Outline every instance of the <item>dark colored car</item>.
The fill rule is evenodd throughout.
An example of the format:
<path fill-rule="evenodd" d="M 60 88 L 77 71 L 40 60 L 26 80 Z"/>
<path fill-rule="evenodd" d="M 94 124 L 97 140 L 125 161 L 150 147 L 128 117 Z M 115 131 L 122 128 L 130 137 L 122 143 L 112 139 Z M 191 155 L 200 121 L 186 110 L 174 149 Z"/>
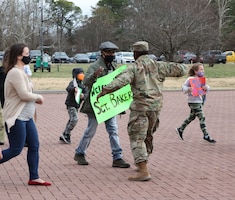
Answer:
<path fill-rule="evenodd" d="M 173 60 L 172 60 L 173 62 L 182 63 L 184 62 L 184 55 L 190 51 L 186 50 L 178 50 L 173 56 Z M 165 55 L 162 54 L 158 59 L 160 61 L 170 61 L 166 59 Z"/>
<path fill-rule="evenodd" d="M 217 50 L 210 50 L 202 53 L 203 61 L 205 63 L 213 64 L 216 63 L 221 63 L 225 64 L 226 62 L 226 55 L 221 52 L 223 51 Z"/>
<path fill-rule="evenodd" d="M 184 59 L 184 63 L 189 64 L 190 63 L 194 63 L 198 62 L 202 63 L 203 62 L 203 58 L 200 56 L 198 59 L 196 55 L 197 54 L 195 54 L 191 52 L 187 52 L 186 54 L 185 52 Z"/>
<path fill-rule="evenodd" d="M 54 52 L 54 53 L 51 58 L 52 63 L 69 63 L 70 62 L 70 58 L 68 56 L 65 52 Z"/>
<path fill-rule="evenodd" d="M 89 56 L 90 60 L 90 62 L 94 62 L 95 61 L 99 58 L 100 54 L 100 52 L 88 52 L 87 55 Z"/>
<path fill-rule="evenodd" d="M 90 61 L 90 59 L 88 55 L 87 54 L 79 53 L 80 54 L 76 54 L 73 58 L 73 62 L 76 63 L 89 63 Z"/>

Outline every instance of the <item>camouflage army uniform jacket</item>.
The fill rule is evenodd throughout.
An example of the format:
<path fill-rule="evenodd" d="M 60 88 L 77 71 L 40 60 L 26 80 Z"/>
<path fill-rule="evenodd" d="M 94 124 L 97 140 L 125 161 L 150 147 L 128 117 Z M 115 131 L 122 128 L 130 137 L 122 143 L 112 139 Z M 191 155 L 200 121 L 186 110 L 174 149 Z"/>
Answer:
<path fill-rule="evenodd" d="M 83 83 L 87 88 L 87 94 L 88 94 L 84 100 L 80 111 L 83 113 L 85 113 L 90 116 L 95 117 L 95 115 L 91 105 L 90 98 L 90 94 L 94 81 L 95 83 L 97 78 L 94 75 L 95 71 L 99 69 L 100 67 L 104 68 L 103 72 L 102 73 L 99 77 L 101 77 L 107 75 L 110 71 L 114 71 L 116 68 L 116 66 L 113 62 L 112 64 L 112 68 L 114 68 L 109 71 L 109 70 L 104 61 L 103 57 L 99 56 L 101 57 L 95 62 L 90 65 L 85 75 L 85 77 L 83 81 Z"/>
<path fill-rule="evenodd" d="M 162 95 L 163 83 L 166 77 L 179 77 L 185 75 L 187 69 L 186 65 L 176 63 L 160 62 L 155 61 L 151 59 L 146 55 L 142 55 L 136 60 L 134 64 L 130 66 L 120 74 L 109 84 L 105 87 L 109 92 L 114 91 L 130 83 L 133 96 L 133 101 L 130 106 L 130 110 L 145 111 L 160 111 L 162 106 L 163 94 Z"/>

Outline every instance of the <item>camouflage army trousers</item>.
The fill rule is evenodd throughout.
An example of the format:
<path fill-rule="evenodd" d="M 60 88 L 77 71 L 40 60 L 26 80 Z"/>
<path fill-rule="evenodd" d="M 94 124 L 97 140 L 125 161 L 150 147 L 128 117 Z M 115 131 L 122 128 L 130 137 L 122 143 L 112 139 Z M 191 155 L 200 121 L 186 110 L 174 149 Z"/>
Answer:
<path fill-rule="evenodd" d="M 151 154 L 153 150 L 153 133 L 155 132 L 159 125 L 159 118 L 158 120 L 159 115 L 159 111 L 131 111 L 130 113 L 128 125 L 128 131 L 132 153 L 136 164 L 140 162 L 147 161 L 149 156 L 149 154 Z"/>
<path fill-rule="evenodd" d="M 205 118 L 203 110 L 203 105 L 200 103 L 190 103 L 188 104 L 191 110 L 190 113 L 189 117 L 185 120 L 181 126 L 182 127 L 178 127 L 183 130 L 184 130 L 188 124 L 192 122 L 197 116 L 198 118 L 200 123 L 200 127 L 204 135 L 208 134 L 207 131 L 206 127 Z"/>
<path fill-rule="evenodd" d="M 69 119 L 66 125 L 66 127 L 64 131 L 64 134 L 70 134 L 70 133 L 74 128 L 76 125 L 78 121 L 78 109 L 74 107 L 67 107 L 67 110 L 69 115 Z"/>

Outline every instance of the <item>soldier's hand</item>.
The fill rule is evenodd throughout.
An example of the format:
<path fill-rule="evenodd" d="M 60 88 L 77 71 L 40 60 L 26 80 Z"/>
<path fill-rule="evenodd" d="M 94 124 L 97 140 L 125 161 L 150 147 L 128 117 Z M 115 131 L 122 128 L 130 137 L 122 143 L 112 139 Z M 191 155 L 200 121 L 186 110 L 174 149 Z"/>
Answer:
<path fill-rule="evenodd" d="M 104 88 L 102 88 L 102 91 L 98 94 L 96 100 L 97 98 L 97 102 L 99 102 L 99 100 L 98 99 L 106 94 L 106 92 Z"/>

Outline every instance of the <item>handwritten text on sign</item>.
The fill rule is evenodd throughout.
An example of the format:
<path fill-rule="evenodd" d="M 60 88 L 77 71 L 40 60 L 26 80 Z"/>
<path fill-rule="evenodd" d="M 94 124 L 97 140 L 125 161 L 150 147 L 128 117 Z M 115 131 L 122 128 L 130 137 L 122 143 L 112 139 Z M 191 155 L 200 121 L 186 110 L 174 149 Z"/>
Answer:
<path fill-rule="evenodd" d="M 99 98 L 99 102 L 96 101 L 97 96 L 101 91 L 103 86 L 107 85 L 108 84 L 119 74 L 124 70 L 127 66 L 124 65 L 113 72 L 105 76 L 98 78 L 96 82 L 93 85 L 92 90 L 91 88 L 90 98 L 91 104 L 95 114 L 97 121 L 99 124 L 128 109 L 132 101 L 132 92 L 129 84 L 119 89 L 118 90 Z"/>

